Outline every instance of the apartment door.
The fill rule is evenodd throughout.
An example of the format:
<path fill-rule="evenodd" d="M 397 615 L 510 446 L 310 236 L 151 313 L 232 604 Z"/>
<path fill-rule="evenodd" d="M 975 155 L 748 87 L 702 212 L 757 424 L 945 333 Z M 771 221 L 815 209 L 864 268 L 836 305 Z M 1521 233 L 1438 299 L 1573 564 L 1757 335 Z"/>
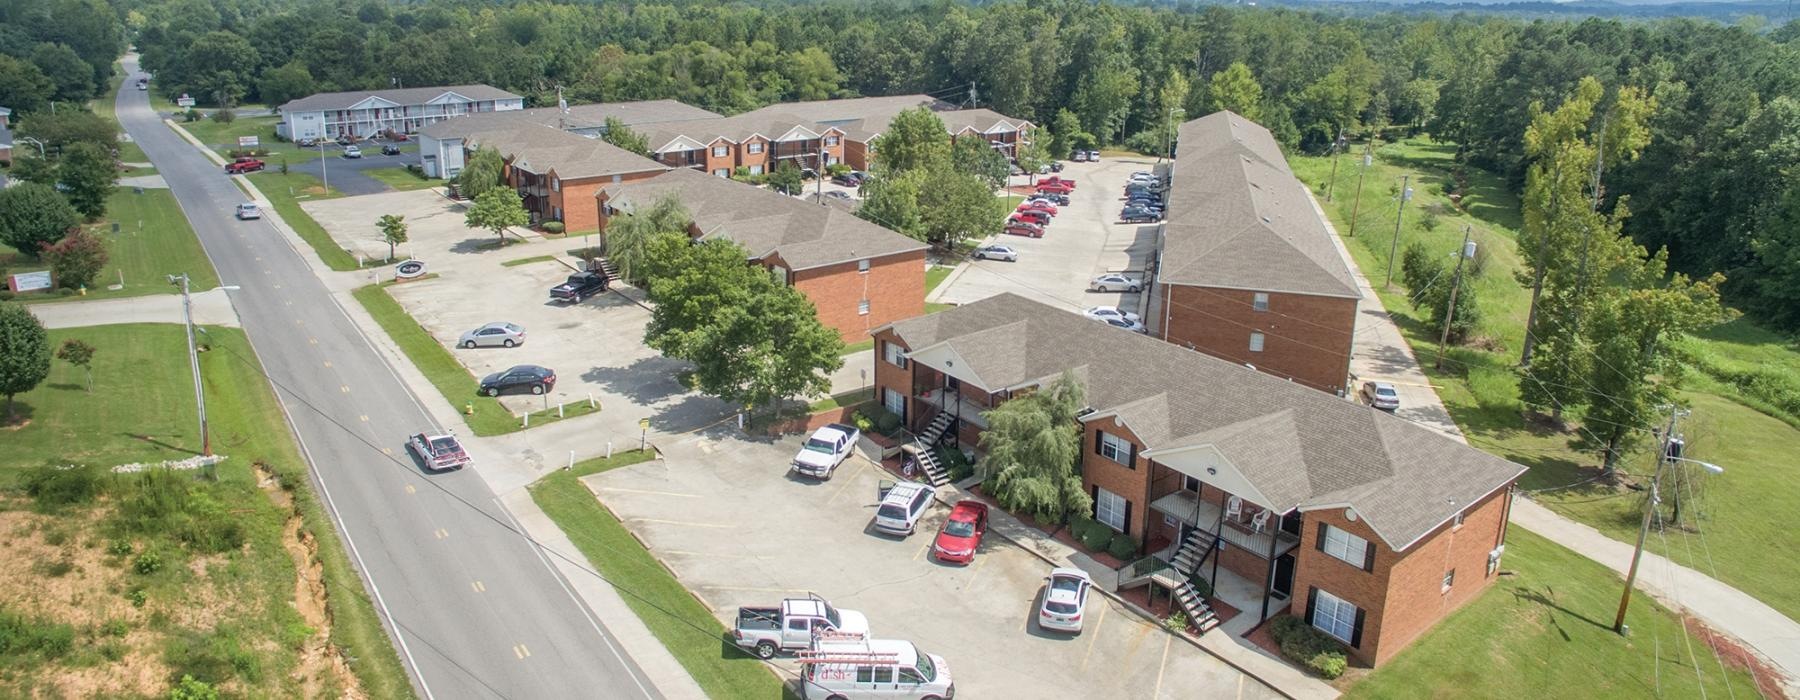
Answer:
<path fill-rule="evenodd" d="M 1287 553 L 1280 556 L 1276 561 L 1274 578 L 1271 589 L 1272 596 L 1285 601 L 1291 596 L 1293 584 L 1295 564 L 1295 556 L 1291 553 Z"/>

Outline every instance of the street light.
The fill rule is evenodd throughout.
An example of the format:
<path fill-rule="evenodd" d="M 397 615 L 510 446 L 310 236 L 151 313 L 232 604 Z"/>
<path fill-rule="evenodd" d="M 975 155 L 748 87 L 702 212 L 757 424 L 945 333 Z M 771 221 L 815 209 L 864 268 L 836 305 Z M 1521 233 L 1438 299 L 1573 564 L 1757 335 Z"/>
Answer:
<path fill-rule="evenodd" d="M 167 275 L 168 281 L 179 288 L 182 298 L 187 345 L 197 407 L 198 419 L 203 443 L 202 456 L 212 456 L 201 374 L 198 360 L 194 333 L 196 329 L 192 321 L 191 300 L 189 293 L 189 277 L 186 272 L 179 275 Z M 235 285 L 223 285 L 219 289 L 234 291 L 241 288 Z"/>
<path fill-rule="evenodd" d="M 1174 116 L 1177 112 L 1181 112 L 1185 117 L 1185 109 L 1181 107 L 1173 107 L 1168 110 L 1168 115 L 1166 120 L 1164 138 L 1165 142 L 1164 147 L 1164 153 L 1159 153 L 1159 163 L 1163 161 L 1163 157 L 1166 153 L 1168 160 L 1173 160 L 1172 148 L 1174 144 L 1173 123 Z"/>
<path fill-rule="evenodd" d="M 328 168 L 325 147 L 326 139 L 322 138 L 319 141 L 319 151 L 321 155 L 321 166 L 322 184 L 326 194 L 329 194 Z"/>

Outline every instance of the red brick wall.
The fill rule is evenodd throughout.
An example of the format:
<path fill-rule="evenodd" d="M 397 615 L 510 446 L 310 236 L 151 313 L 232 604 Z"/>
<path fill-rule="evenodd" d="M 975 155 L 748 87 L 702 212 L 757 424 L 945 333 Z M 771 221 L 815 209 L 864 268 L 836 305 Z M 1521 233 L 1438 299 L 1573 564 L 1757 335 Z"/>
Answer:
<path fill-rule="evenodd" d="M 1183 285 L 1164 285 L 1166 317 L 1162 338 L 1234 362 L 1251 364 L 1261 371 L 1335 394 L 1346 384 L 1358 302 L 1352 299 L 1269 292 L 1268 311 L 1260 312 L 1253 309 L 1254 292 Z M 1250 335 L 1254 330 L 1264 333 L 1263 351 L 1250 352 Z"/>
<path fill-rule="evenodd" d="M 708 145 L 705 152 L 705 159 L 706 165 L 705 172 L 709 175 L 720 169 L 730 170 L 734 169 L 737 163 L 737 154 L 738 146 L 725 139 L 718 139 Z M 725 147 L 725 156 L 715 156 L 715 148 Z"/>
<path fill-rule="evenodd" d="M 844 161 L 856 170 L 866 171 L 870 169 L 870 149 L 866 142 L 844 138 Z"/>
<path fill-rule="evenodd" d="M 762 166 L 764 175 L 771 171 L 772 155 L 769 143 L 766 139 L 758 137 L 751 137 L 737 147 L 736 153 L 738 166 L 747 168 L 754 165 Z M 762 151 L 758 153 L 750 153 L 748 147 L 752 143 L 762 144 Z"/>
<path fill-rule="evenodd" d="M 793 272 L 791 276 L 792 285 L 813 301 L 822 323 L 838 331 L 846 343 L 862 342 L 871 328 L 924 314 L 924 250 L 872 259 L 869 272 L 859 272 L 857 261 Z M 859 301 L 870 300 L 869 314 L 859 314 Z"/>
<path fill-rule="evenodd" d="M 906 347 L 892 331 L 888 330 L 875 335 L 873 383 L 875 390 L 875 399 L 878 405 L 885 405 L 885 389 L 891 388 L 907 397 L 909 408 L 907 416 L 909 429 L 918 427 L 911 422 L 916 416 L 916 410 L 910 407 L 913 401 L 912 387 L 914 367 L 910 362 L 908 368 L 902 368 L 886 361 L 885 344 L 890 342 Z"/>
<path fill-rule="evenodd" d="M 1112 418 L 1092 420 L 1084 425 L 1082 451 L 1082 470 L 1083 488 L 1092 495 L 1095 485 L 1124 498 L 1130 504 L 1128 532 L 1143 542 L 1147 522 L 1152 519 L 1160 520 L 1160 515 L 1151 515 L 1148 501 L 1151 466 L 1148 460 L 1139 455 L 1134 459 L 1135 469 L 1129 468 L 1097 453 L 1095 448 L 1097 432 L 1102 431 L 1129 440 L 1138 447 L 1135 453 L 1141 453 L 1144 447 L 1141 441 L 1131 432 Z"/>
<path fill-rule="evenodd" d="M 1493 583 L 1495 576 L 1487 573 L 1487 554 L 1503 541 L 1509 502 L 1508 489 L 1503 489 L 1466 510 L 1461 528 L 1447 523 L 1404 552 L 1389 573 L 1384 613 L 1372 659 L 1377 665 L 1389 660 L 1449 613 L 1472 600 Z M 1443 574 L 1451 568 L 1455 571 L 1453 585 L 1447 592 L 1442 589 Z M 1365 627 L 1365 646 L 1371 637 Z"/>
<path fill-rule="evenodd" d="M 1376 661 L 1386 602 L 1389 573 L 1401 557 L 1385 546 L 1362 519 L 1352 522 L 1345 518 L 1343 508 L 1306 512 L 1303 517 L 1301 544 L 1295 549 L 1296 563 L 1290 614 L 1305 619 L 1309 589 L 1314 586 L 1349 602 L 1365 612 L 1364 629 L 1360 647 L 1349 649 L 1350 654 L 1363 663 L 1372 665 Z M 1376 545 L 1374 571 L 1364 571 L 1359 564 L 1347 563 L 1318 549 L 1318 529 L 1321 522 L 1346 531 Z"/>
<path fill-rule="evenodd" d="M 560 181 L 560 191 L 554 190 L 549 191 L 551 203 L 561 208 L 566 229 L 569 233 L 596 232 L 604 227 L 600 212 L 600 201 L 596 198 L 602 188 L 613 182 L 612 176 Z M 630 182 L 646 179 L 661 174 L 663 170 L 648 170 L 620 175 L 620 182 Z"/>

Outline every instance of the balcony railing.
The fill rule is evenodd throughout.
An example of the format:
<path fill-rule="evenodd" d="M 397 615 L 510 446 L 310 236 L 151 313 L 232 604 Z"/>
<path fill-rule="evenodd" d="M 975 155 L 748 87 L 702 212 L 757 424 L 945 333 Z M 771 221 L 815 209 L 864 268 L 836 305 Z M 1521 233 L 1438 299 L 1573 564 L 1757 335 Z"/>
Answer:
<path fill-rule="evenodd" d="M 1300 538 L 1279 529 L 1280 518 L 1272 514 L 1260 531 L 1246 523 L 1239 523 L 1229 516 L 1220 519 L 1224 506 L 1199 498 L 1193 491 L 1177 490 L 1153 501 L 1150 508 L 1178 519 L 1205 532 L 1218 534 L 1227 544 L 1241 548 L 1259 557 L 1270 557 L 1272 539 L 1274 543 L 1273 556 L 1278 556 L 1297 547 Z M 1246 506 L 1246 513 L 1253 506 Z"/>

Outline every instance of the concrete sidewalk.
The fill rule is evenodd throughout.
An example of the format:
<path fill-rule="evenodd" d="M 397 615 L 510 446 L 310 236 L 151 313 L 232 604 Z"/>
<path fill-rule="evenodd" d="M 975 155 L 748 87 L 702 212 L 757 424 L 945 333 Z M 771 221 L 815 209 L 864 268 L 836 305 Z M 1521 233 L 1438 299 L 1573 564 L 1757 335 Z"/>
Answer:
<path fill-rule="evenodd" d="M 26 305 L 47 328 L 65 328 L 134 323 L 180 323 L 184 322 L 181 298 L 178 294 L 159 294 L 145 296 L 114 299 L 54 302 Z M 191 294 L 195 324 L 240 327 L 239 319 L 225 289 L 215 289 Z"/>

